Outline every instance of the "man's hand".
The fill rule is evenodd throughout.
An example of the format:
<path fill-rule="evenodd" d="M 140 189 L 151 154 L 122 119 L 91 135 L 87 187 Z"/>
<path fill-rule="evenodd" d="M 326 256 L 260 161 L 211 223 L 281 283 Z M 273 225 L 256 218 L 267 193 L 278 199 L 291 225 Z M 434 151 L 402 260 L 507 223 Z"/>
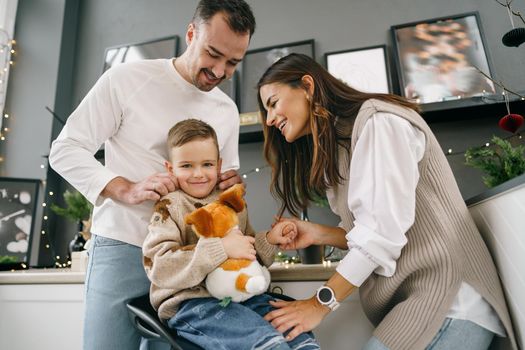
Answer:
<path fill-rule="evenodd" d="M 241 259 L 256 260 L 256 251 L 254 247 L 255 238 L 251 236 L 246 236 L 236 227 L 232 228 L 226 236 L 221 239 L 223 246 L 228 258 Z"/>
<path fill-rule="evenodd" d="M 220 175 L 219 189 L 223 190 L 227 189 L 236 184 L 242 184 L 243 182 L 240 176 L 237 172 L 236 170 L 230 170 L 225 172 Z"/>
<path fill-rule="evenodd" d="M 139 204 L 147 200 L 156 201 L 160 199 L 163 196 L 178 189 L 178 181 L 174 175 L 167 173 L 156 173 L 137 183 L 132 182 L 122 177 L 116 177 L 108 183 L 100 195 L 129 204 Z"/>

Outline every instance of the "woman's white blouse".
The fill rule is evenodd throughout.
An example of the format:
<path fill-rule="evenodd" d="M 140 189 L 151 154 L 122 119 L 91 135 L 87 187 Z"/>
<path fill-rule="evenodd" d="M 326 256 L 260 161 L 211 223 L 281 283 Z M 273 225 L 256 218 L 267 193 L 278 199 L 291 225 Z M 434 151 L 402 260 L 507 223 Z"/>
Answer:
<path fill-rule="evenodd" d="M 397 260 L 407 242 L 406 233 L 415 221 L 415 195 L 419 177 L 418 163 L 424 155 L 426 141 L 423 132 L 411 125 L 407 120 L 390 113 L 377 113 L 367 121 L 352 154 L 348 195 L 348 205 L 354 216 L 354 227 L 346 235 L 349 250 L 347 254 L 338 264 L 337 272 L 355 286 L 359 286 L 374 272 L 383 276 L 390 277 L 395 273 Z M 463 283 L 448 316 L 452 318 L 467 319 L 501 335 L 506 333 L 493 309 L 470 285 Z M 327 191 L 328 202 L 333 203 L 333 191 Z M 333 212 L 335 206 L 331 205 Z"/>

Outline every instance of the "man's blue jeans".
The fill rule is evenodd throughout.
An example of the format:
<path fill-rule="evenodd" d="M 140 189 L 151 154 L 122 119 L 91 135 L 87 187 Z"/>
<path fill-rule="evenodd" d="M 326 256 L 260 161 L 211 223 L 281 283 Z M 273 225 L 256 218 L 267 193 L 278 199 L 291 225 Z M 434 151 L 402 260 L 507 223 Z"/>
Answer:
<path fill-rule="evenodd" d="M 299 349 L 303 350 L 320 349 L 311 332 L 304 333 L 287 343 L 284 337 L 268 322 L 261 317 L 274 309 L 268 302 L 273 299 L 269 295 L 264 294 L 250 298 L 242 303 L 231 303 L 226 307 L 219 306 L 219 300 L 212 298 L 200 298 L 188 300 L 182 303 L 176 315 L 168 321 L 169 327 L 177 330 L 179 335 L 197 344 L 205 349 L 225 350 L 230 349 L 242 350 L 258 349 L 262 350 L 271 349 Z"/>
<path fill-rule="evenodd" d="M 83 350 L 138 349 L 141 338 L 128 316 L 126 304 L 129 300 L 145 294 L 149 292 L 150 282 L 145 273 L 142 263 L 142 253 L 141 248 L 115 240 L 99 236 L 93 235 L 92 242 L 89 252 L 89 261 L 86 274 L 85 291 L 86 295 L 85 300 L 84 330 L 83 339 Z"/>

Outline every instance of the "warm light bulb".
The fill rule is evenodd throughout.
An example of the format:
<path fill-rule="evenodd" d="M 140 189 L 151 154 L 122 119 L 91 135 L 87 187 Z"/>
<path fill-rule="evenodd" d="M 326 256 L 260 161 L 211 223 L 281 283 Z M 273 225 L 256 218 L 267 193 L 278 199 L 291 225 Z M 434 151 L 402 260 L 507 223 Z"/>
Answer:
<path fill-rule="evenodd" d="M 255 171 L 258 172 L 261 170 L 259 168 L 255 168 Z"/>
<path fill-rule="evenodd" d="M 42 203 L 42 206 L 45 207 L 46 207 L 46 203 Z"/>
<path fill-rule="evenodd" d="M 50 196 L 53 196 L 54 194 L 51 190 L 49 193 Z"/>
<path fill-rule="evenodd" d="M 243 178 L 245 178 L 246 180 L 247 176 L 246 173 L 245 175 L 244 173 Z"/>
<path fill-rule="evenodd" d="M 46 216 L 44 216 L 43 219 L 46 220 L 49 218 Z"/>

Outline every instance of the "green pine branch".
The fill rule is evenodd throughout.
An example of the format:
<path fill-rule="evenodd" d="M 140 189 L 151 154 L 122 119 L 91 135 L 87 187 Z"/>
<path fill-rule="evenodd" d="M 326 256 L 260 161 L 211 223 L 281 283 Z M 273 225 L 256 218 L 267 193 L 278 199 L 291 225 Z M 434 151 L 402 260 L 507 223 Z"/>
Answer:
<path fill-rule="evenodd" d="M 498 185 L 524 173 L 525 173 L 525 145 L 520 145 L 513 147 L 511 143 L 494 135 L 491 140 L 494 147 L 477 147 L 469 148 L 465 153 L 465 164 L 482 170 L 486 175 L 482 177 L 485 185 L 490 188 Z"/>
<path fill-rule="evenodd" d="M 89 218 L 93 206 L 81 193 L 77 191 L 72 191 L 66 190 L 63 195 L 66 206 L 65 207 L 61 207 L 55 204 L 51 204 L 51 209 L 58 215 L 63 216 L 74 222 L 78 222 Z"/>

